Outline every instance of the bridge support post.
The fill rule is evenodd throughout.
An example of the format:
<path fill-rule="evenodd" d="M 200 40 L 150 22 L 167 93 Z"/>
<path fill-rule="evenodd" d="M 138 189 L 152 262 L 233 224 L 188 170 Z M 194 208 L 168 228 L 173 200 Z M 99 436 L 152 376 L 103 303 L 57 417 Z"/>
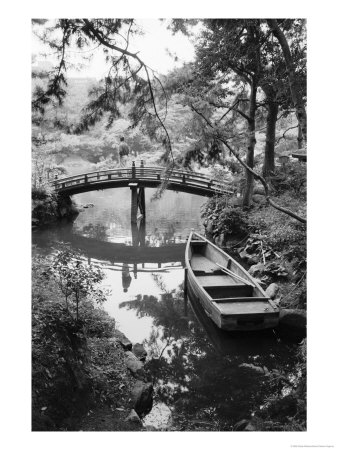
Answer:
<path fill-rule="evenodd" d="M 138 191 L 138 207 L 140 211 L 143 216 L 144 219 L 146 215 L 145 197 L 145 189 L 144 187 L 140 187 Z"/>
<path fill-rule="evenodd" d="M 131 223 L 132 242 L 133 247 L 135 247 L 139 246 L 139 231 L 136 223 Z"/>
<path fill-rule="evenodd" d="M 131 222 L 132 224 L 136 224 L 137 223 L 137 219 L 138 201 L 138 196 L 137 187 L 131 187 Z"/>
<path fill-rule="evenodd" d="M 145 219 L 143 218 L 140 223 L 138 232 L 139 240 L 139 244 L 142 248 L 143 247 L 145 246 L 146 228 L 145 223 Z"/>
<path fill-rule="evenodd" d="M 133 245 L 138 245 L 145 246 L 145 218 L 146 212 L 144 187 L 138 188 L 136 182 L 135 185 L 130 187 L 131 191 L 131 222 L 133 241 Z M 142 216 L 143 217 L 138 217 L 138 210 Z"/>

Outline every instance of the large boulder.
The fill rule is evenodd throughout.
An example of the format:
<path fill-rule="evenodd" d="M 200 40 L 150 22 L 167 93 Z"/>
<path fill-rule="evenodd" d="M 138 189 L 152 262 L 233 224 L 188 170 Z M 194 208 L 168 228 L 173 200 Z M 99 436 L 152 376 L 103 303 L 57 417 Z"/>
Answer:
<path fill-rule="evenodd" d="M 244 429 L 244 431 L 256 431 L 256 428 L 250 421 L 247 426 Z"/>
<path fill-rule="evenodd" d="M 285 309 L 281 309 L 278 328 L 278 332 L 281 336 L 283 338 L 298 342 L 306 337 L 306 310 Z"/>
<path fill-rule="evenodd" d="M 240 258 L 245 261 L 251 256 L 244 250 L 242 250 L 239 254 Z"/>
<path fill-rule="evenodd" d="M 134 409 L 141 417 L 147 414 L 151 411 L 153 403 L 153 385 L 150 383 L 146 383 L 140 380 L 137 380 L 133 388 L 131 393 L 131 397 L 132 405 Z"/>
<path fill-rule="evenodd" d="M 259 276 L 261 276 L 265 270 L 265 267 L 263 263 L 260 263 L 253 265 L 249 268 L 248 273 L 254 277 Z"/>
<path fill-rule="evenodd" d="M 265 195 L 254 194 L 252 197 L 252 200 L 254 203 L 261 204 L 266 202 L 266 198 Z"/>
<path fill-rule="evenodd" d="M 266 367 L 255 366 L 254 364 L 245 363 L 243 363 L 238 366 L 241 368 L 251 370 L 257 374 L 262 375 L 266 375 L 270 373 Z"/>
<path fill-rule="evenodd" d="M 122 332 L 116 331 L 117 335 L 117 338 L 123 349 L 127 351 L 131 351 L 132 349 L 132 343 Z"/>
<path fill-rule="evenodd" d="M 273 279 L 280 278 L 287 278 L 288 276 L 288 272 L 286 268 L 280 264 L 274 261 L 273 261 L 269 263 L 265 266 L 264 274 L 268 276 Z"/>
<path fill-rule="evenodd" d="M 260 259 L 259 258 L 257 255 L 249 255 L 247 259 L 247 264 L 250 266 L 257 264 L 258 264 Z"/>
<path fill-rule="evenodd" d="M 263 187 L 261 186 L 254 186 L 253 190 L 253 194 L 257 194 L 261 196 L 265 196 L 265 191 Z"/>
<path fill-rule="evenodd" d="M 219 247 L 223 247 L 224 245 L 225 240 L 225 236 L 224 233 L 222 233 L 218 236 L 216 236 L 215 240 L 215 244 Z"/>
<path fill-rule="evenodd" d="M 213 225 L 212 221 L 208 221 L 206 227 L 206 232 L 210 234 L 212 234 L 213 230 Z"/>
<path fill-rule="evenodd" d="M 272 418 L 279 417 L 284 417 L 291 416 L 291 417 L 295 415 L 297 411 L 297 397 L 292 393 L 284 397 L 272 400 L 265 410 L 259 414 L 263 416 L 267 415 Z"/>
<path fill-rule="evenodd" d="M 154 426 L 152 425 L 146 425 L 145 428 L 147 431 L 161 431 L 159 430 Z"/>
<path fill-rule="evenodd" d="M 145 418 L 143 424 L 146 426 L 155 426 L 155 430 L 161 431 L 170 430 L 172 423 L 172 412 L 170 408 L 166 404 L 162 402 L 157 402 L 154 406 L 149 414 Z"/>
<path fill-rule="evenodd" d="M 142 425 L 142 422 L 139 416 L 135 410 L 133 408 L 130 413 L 125 420 L 127 422 L 132 423 L 138 425 Z"/>
<path fill-rule="evenodd" d="M 243 419 L 235 424 L 233 430 L 234 431 L 255 431 L 256 429 L 250 421 L 246 419 Z"/>
<path fill-rule="evenodd" d="M 145 361 L 147 354 L 147 353 L 142 344 L 138 343 L 137 343 L 133 346 L 132 351 L 137 358 L 141 361 Z"/>
<path fill-rule="evenodd" d="M 145 375 L 145 372 L 143 368 L 143 363 L 130 351 L 125 352 L 126 358 L 126 363 L 127 367 L 133 375 L 135 378 L 144 379 Z"/>
<path fill-rule="evenodd" d="M 278 293 L 279 289 L 279 287 L 277 283 L 271 283 L 267 288 L 265 292 L 271 299 L 275 299 Z"/>
<path fill-rule="evenodd" d="M 233 431 L 243 431 L 249 423 L 249 420 L 245 419 L 243 419 L 235 424 L 233 428 Z"/>
<path fill-rule="evenodd" d="M 241 197 L 231 197 L 228 202 L 228 205 L 234 207 L 241 207 L 243 202 L 243 198 Z"/>

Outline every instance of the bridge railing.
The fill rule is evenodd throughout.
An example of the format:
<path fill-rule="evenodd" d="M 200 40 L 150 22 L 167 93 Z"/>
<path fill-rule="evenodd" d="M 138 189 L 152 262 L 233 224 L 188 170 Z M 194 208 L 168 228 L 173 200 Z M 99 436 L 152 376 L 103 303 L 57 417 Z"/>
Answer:
<path fill-rule="evenodd" d="M 160 182 L 164 180 L 171 182 L 183 184 L 188 184 L 191 186 L 200 187 L 222 193 L 232 193 L 232 190 L 227 183 L 223 183 L 210 178 L 205 175 L 195 173 L 182 170 L 170 170 L 165 172 L 166 169 L 161 167 L 137 167 L 133 166 L 126 168 L 117 168 L 86 173 L 54 180 L 52 183 L 57 191 L 58 190 L 82 184 L 92 184 L 101 183 L 104 181 L 115 181 L 128 179 L 131 180 L 154 180 Z"/>

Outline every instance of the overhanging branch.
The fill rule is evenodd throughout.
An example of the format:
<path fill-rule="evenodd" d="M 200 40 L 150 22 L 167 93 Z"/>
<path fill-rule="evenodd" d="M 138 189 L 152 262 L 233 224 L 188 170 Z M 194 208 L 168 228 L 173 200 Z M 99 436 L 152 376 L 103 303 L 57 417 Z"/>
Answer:
<path fill-rule="evenodd" d="M 279 205 L 271 199 L 268 185 L 265 179 L 248 166 L 240 157 L 237 151 L 232 148 L 224 137 L 216 130 L 215 138 L 224 144 L 235 157 L 242 166 L 253 175 L 254 178 L 258 180 L 262 183 L 264 189 L 267 202 L 273 207 L 278 210 L 294 218 L 302 223 L 307 223 L 306 219 L 302 217 L 290 210 Z M 215 129 L 211 122 L 204 115 L 204 114 L 199 111 L 191 104 L 191 108 L 198 114 L 202 117 L 211 128 Z"/>

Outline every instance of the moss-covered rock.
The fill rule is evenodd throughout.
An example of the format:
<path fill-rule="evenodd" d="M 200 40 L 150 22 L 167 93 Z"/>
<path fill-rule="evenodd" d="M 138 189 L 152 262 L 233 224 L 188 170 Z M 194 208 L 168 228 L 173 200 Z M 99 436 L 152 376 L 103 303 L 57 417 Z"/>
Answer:
<path fill-rule="evenodd" d="M 64 219 L 71 219 L 80 212 L 69 196 L 62 195 L 40 188 L 32 190 L 32 222 L 34 226 L 39 226 L 55 222 Z"/>

